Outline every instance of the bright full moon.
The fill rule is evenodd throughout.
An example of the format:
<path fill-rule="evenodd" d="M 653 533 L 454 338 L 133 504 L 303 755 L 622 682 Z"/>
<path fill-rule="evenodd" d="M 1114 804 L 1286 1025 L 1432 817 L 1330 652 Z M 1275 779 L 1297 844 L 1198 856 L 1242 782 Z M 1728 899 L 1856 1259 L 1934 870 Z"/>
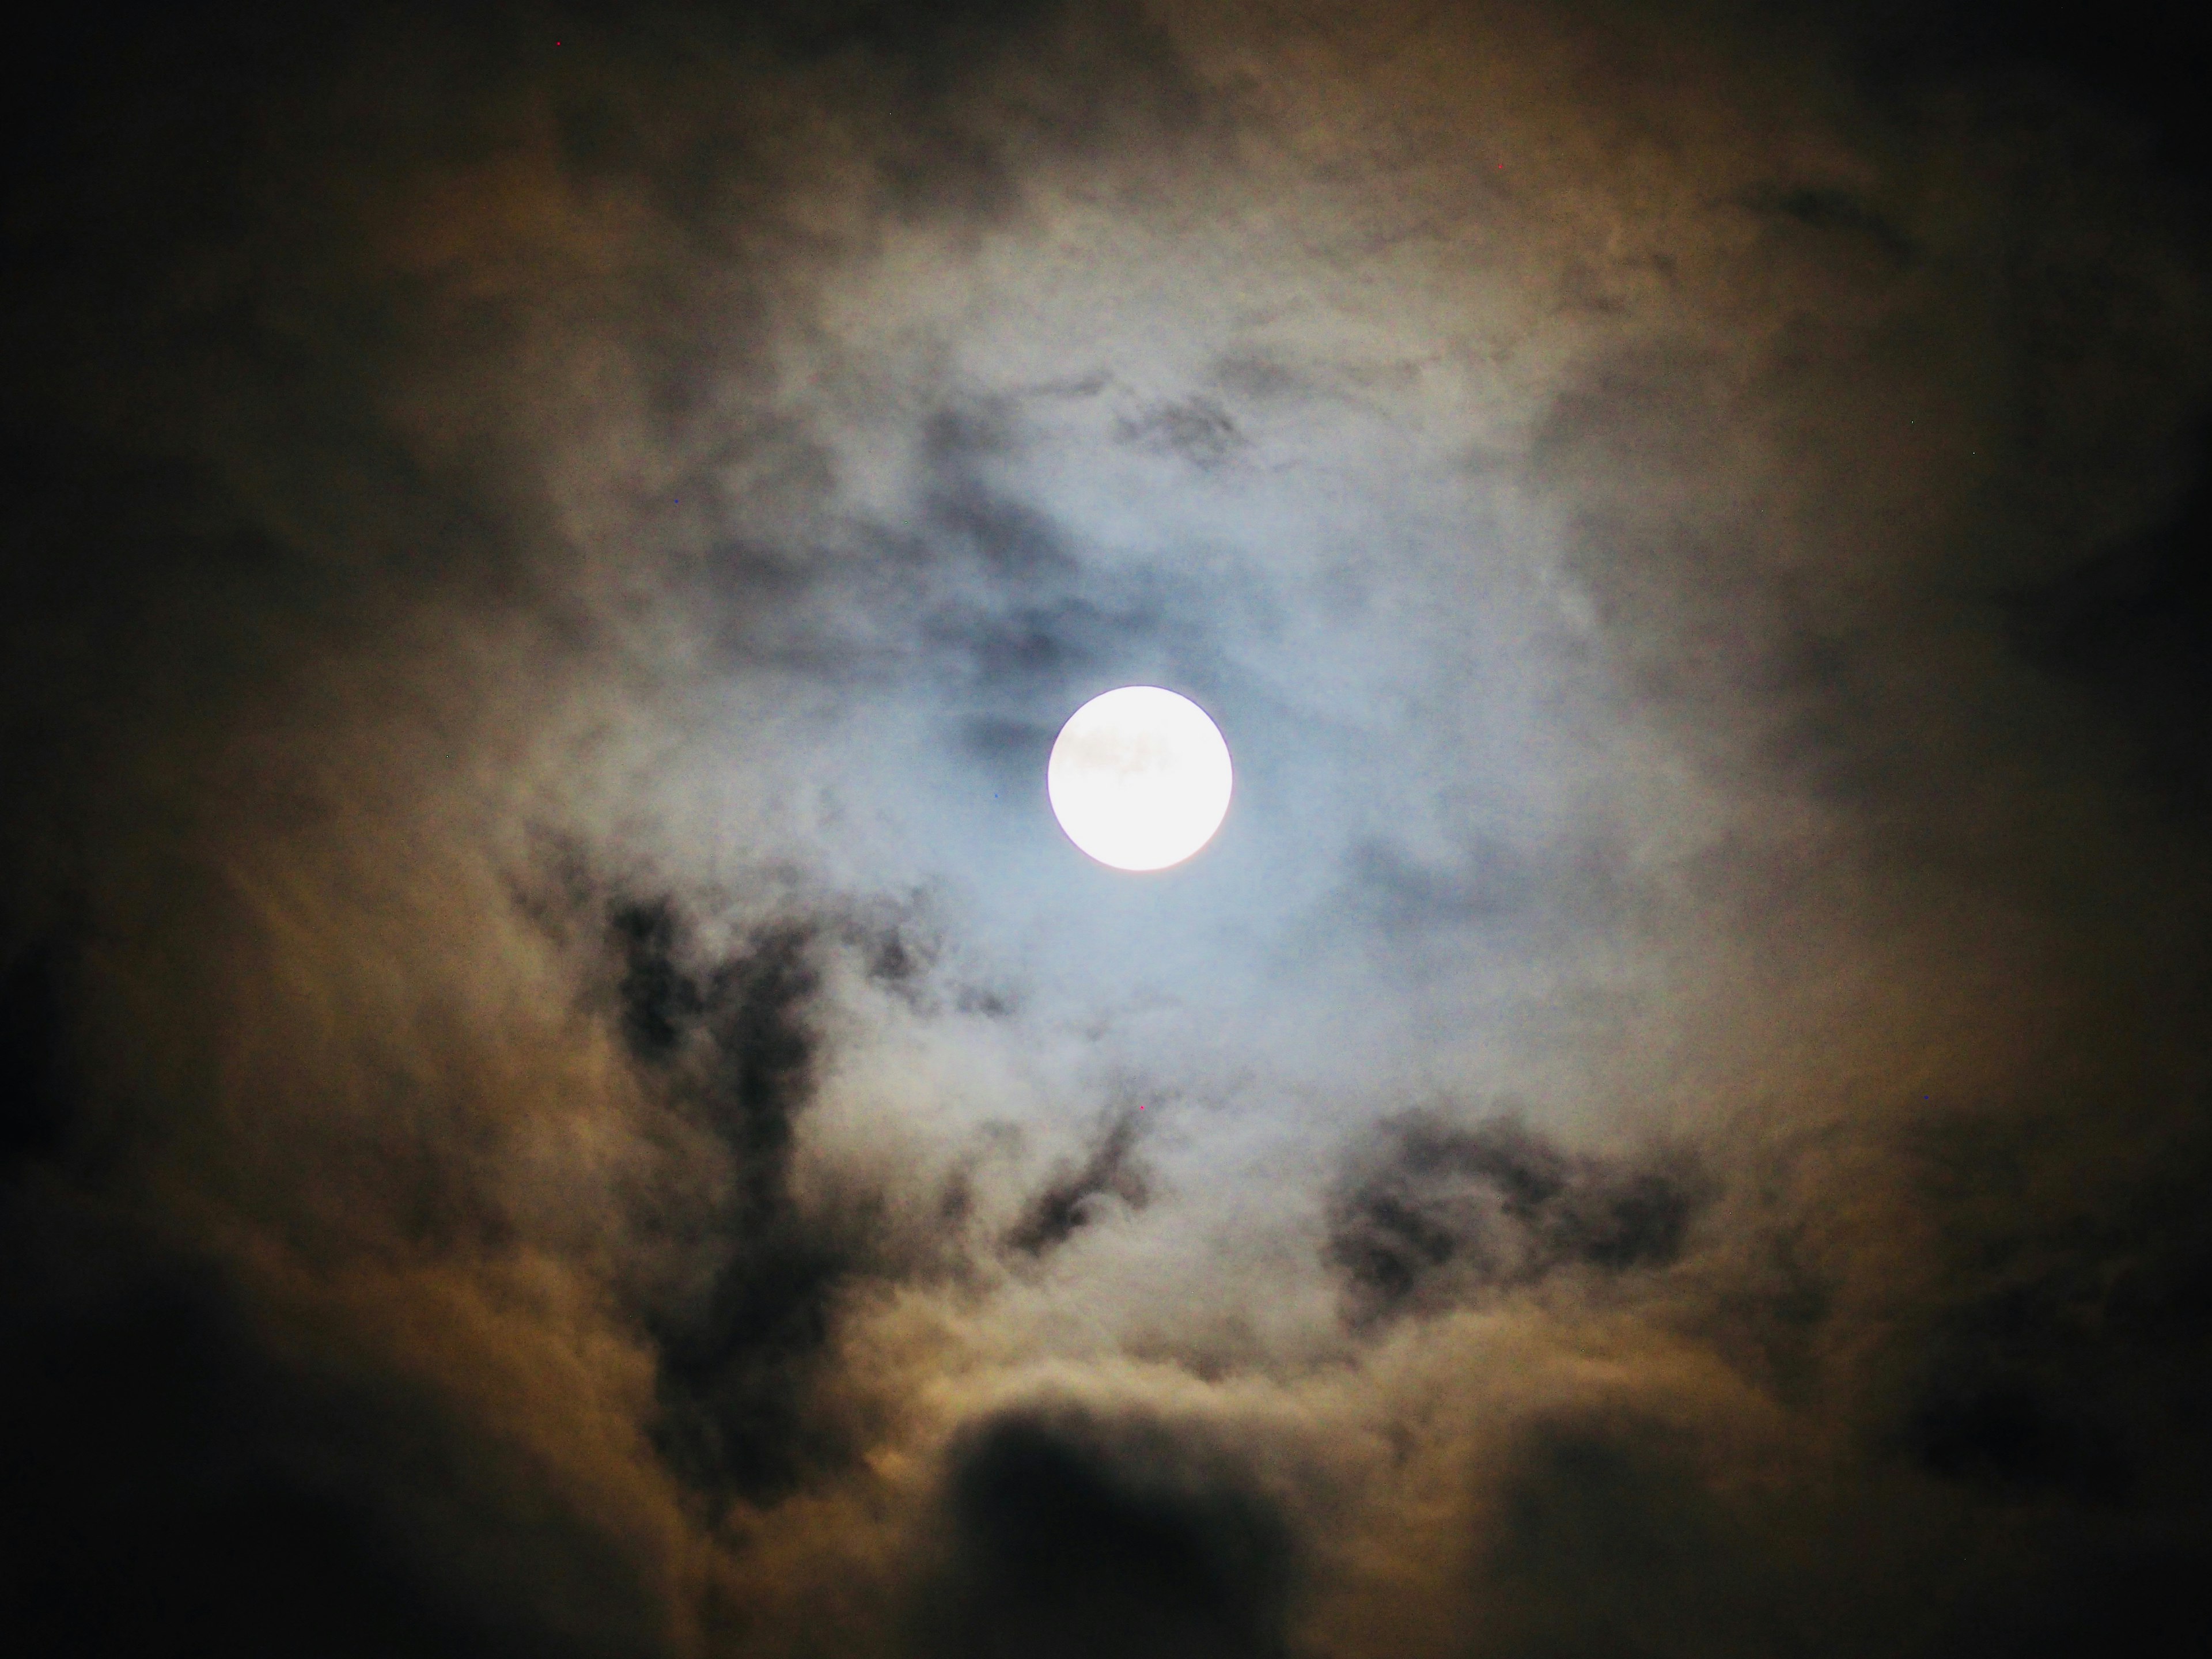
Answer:
<path fill-rule="evenodd" d="M 1225 817 L 1231 794 L 1232 769 L 1228 748 L 1217 726 L 1195 703 L 1175 693 L 1153 686 L 1127 686 L 1100 695 L 1080 708 L 1066 722 L 1055 742 L 1048 767 L 1048 792 L 1054 815 L 1074 845 L 1098 862 L 1127 872 L 1152 872 L 1181 863 L 1207 844 Z"/>

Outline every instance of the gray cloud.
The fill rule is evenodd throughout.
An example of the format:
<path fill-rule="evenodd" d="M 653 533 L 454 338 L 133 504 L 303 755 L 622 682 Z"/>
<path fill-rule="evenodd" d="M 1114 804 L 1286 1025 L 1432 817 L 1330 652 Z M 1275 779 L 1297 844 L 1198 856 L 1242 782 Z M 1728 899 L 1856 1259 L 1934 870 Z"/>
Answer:
<path fill-rule="evenodd" d="M 394 13 L 355 27 L 189 20 L 123 52 L 56 46 L 26 120 L 47 164 L 11 196 L 0 648 L 0 1387 L 15 1411 L 9 1618 L 43 1645 L 258 1652 L 1530 1654 L 2074 1651 L 2126 1629 L 2186 1628 L 2203 1559 L 2204 921 L 2201 441 L 2205 251 L 2189 191 L 2081 57 L 1936 38 L 1873 7 L 1823 21 L 1705 9 L 851 4 L 580 19 Z M 1186 868 L 1134 880 L 1083 861 L 1042 799 L 1051 736 L 1084 696 L 1130 681 L 1188 690 L 1230 734 L 1238 793 L 1219 841 Z"/>
<path fill-rule="evenodd" d="M 921 1604 L 927 1650 L 1018 1654 L 1117 1652 L 1133 1647 L 1164 1654 L 1263 1656 L 1285 1653 L 1295 1572 L 1293 1537 L 1274 1504 L 1234 1459 L 1166 1425 L 1141 1419 L 1102 1421 L 1077 1411 L 1028 1410 L 981 1423 L 956 1451 L 945 1496 L 954 1545 L 951 1559 Z"/>
<path fill-rule="evenodd" d="M 1344 1272 L 1362 1318 L 1449 1303 L 1492 1287 L 1530 1284 L 1578 1264 L 1609 1272 L 1667 1265 L 1681 1251 L 1698 1198 L 1692 1176 L 1659 1162 L 1645 1168 L 1563 1152 L 1511 1118 L 1495 1119 L 1469 1129 L 1419 1117 L 1386 1126 L 1381 1154 L 1336 1201 L 1328 1253 Z"/>
<path fill-rule="evenodd" d="M 1036 1257 L 1068 1242 L 1090 1218 L 1090 1212 L 1101 1200 L 1115 1198 L 1127 1206 L 1140 1208 L 1149 1199 L 1149 1188 L 1133 1151 L 1137 1128 L 1133 1116 L 1124 1115 L 1114 1123 L 1081 1165 L 1060 1174 L 1035 1198 L 1006 1239 L 1010 1249 Z"/>

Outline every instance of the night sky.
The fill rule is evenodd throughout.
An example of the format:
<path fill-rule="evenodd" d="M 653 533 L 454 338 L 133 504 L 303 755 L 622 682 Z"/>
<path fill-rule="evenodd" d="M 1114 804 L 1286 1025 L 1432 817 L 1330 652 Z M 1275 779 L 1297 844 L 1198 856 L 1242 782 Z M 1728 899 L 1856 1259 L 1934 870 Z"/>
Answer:
<path fill-rule="evenodd" d="M 1 43 L 8 178 L 0 289 L 0 1645 L 11 1653 L 453 1659 L 2014 1659 L 2197 1653 L 2212 1626 L 2212 34 L 2197 6 L 1370 0 L 732 0 L 722 6 L 55 7 Z M 1075 707 L 1118 684 L 1164 684 L 1212 712 L 1239 769 L 1222 834 L 1188 866 L 1139 877 L 1086 860 L 1047 810 L 1045 757 Z"/>

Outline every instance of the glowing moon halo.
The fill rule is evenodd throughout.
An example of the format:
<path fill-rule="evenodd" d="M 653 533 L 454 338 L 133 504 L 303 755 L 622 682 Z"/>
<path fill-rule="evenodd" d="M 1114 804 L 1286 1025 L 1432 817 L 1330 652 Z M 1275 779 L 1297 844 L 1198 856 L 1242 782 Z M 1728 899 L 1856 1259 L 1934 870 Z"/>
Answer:
<path fill-rule="evenodd" d="M 1232 792 L 1232 768 L 1228 747 L 1215 723 L 1194 702 L 1157 686 L 1125 686 L 1093 698 L 1071 715 L 1055 741 L 1048 767 L 1048 793 L 1054 816 L 1072 842 L 1094 860 L 1115 869 L 1142 872 L 1164 869 L 1190 858 L 1210 841 L 1224 818 Z"/>

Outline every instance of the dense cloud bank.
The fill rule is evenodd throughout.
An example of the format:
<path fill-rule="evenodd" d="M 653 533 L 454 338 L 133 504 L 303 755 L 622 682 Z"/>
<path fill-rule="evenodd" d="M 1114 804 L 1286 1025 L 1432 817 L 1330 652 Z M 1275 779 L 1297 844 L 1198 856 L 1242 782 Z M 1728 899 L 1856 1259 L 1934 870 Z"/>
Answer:
<path fill-rule="evenodd" d="M 2179 14 L 2117 12 L 2097 38 L 1961 9 L 1005 3 L 386 11 L 343 26 L 187 11 L 148 33 L 93 15 L 25 45 L 8 211 L 5 550 L 0 583 L 0 1394 L 8 1406 L 0 1623 L 41 1653 L 1164 1656 L 1958 1655 L 2183 1650 L 2207 1612 L 2208 1118 L 2205 159 Z M 1240 769 L 1222 836 L 1185 869 L 1127 878 L 1084 861 L 1044 810 L 1044 754 L 1085 696 L 1131 681 L 1172 685 L 1214 712 Z"/>

